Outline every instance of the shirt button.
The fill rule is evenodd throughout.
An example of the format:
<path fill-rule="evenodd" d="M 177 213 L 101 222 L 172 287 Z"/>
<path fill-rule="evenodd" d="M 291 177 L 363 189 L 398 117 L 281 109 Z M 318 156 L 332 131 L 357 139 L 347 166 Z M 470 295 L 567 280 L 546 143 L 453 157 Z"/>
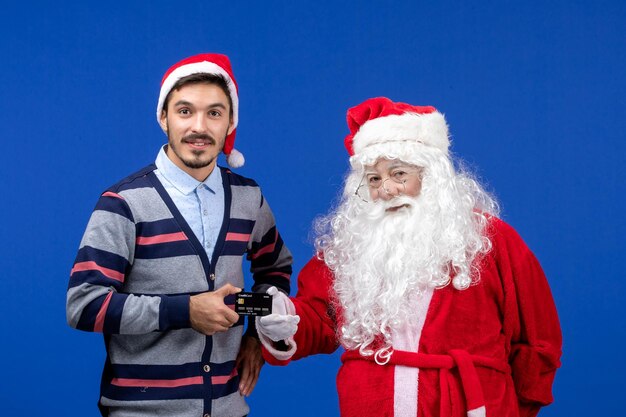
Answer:
<path fill-rule="evenodd" d="M 206 210 L 204 210 L 203 213 L 205 216 L 208 215 L 208 211 Z"/>
<path fill-rule="evenodd" d="M 203 368 L 204 372 L 209 372 L 210 370 L 210 366 L 208 365 L 204 365 Z"/>
<path fill-rule="evenodd" d="M 215 280 L 216 277 L 215 274 L 211 273 L 210 275 L 210 279 L 213 280 Z"/>

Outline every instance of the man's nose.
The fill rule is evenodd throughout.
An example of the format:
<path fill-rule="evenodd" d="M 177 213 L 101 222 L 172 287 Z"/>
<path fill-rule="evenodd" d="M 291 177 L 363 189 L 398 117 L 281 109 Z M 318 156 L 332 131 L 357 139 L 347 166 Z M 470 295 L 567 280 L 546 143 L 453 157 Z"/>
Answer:
<path fill-rule="evenodd" d="M 195 116 L 192 127 L 193 131 L 198 133 L 202 133 L 206 131 L 206 119 L 205 115 L 200 112 L 198 112 Z"/>

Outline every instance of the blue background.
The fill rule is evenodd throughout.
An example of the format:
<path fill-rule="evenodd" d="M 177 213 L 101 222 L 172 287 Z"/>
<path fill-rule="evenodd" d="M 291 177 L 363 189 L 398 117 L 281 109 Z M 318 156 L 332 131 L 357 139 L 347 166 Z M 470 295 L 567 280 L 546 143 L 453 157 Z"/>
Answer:
<path fill-rule="evenodd" d="M 154 116 L 161 76 L 172 63 L 195 53 L 214 51 L 230 55 L 240 89 L 241 113 L 236 146 L 247 156 L 246 166 L 237 171 L 261 183 L 299 270 L 312 254 L 309 233 L 312 219 L 326 212 L 336 197 L 348 165 L 343 143 L 346 108 L 378 94 L 414 104 L 432 104 L 446 114 L 453 136 L 453 148 L 500 199 L 503 217 L 519 231 L 544 266 L 558 307 L 564 335 L 563 362 L 554 387 L 555 403 L 542 412 L 543 416 L 614 415 L 623 412 L 624 322 L 624 173 L 626 3 L 622 1 L 513 1 L 481 2 L 363 1 L 345 2 L 320 0 L 311 2 L 279 1 L 247 2 L 13 2 L 2 7 L 0 28 L 1 134 L 0 170 L 2 270 L 0 414 L 4 416 L 95 416 L 100 373 L 105 354 L 101 336 L 75 331 L 66 326 L 64 306 L 68 276 L 82 233 L 100 191 L 153 160 L 165 139 Z M 259 384 L 250 399 L 253 416 L 338 415 L 334 378 L 339 363 L 338 354 L 311 358 L 284 368 L 264 367 Z"/>

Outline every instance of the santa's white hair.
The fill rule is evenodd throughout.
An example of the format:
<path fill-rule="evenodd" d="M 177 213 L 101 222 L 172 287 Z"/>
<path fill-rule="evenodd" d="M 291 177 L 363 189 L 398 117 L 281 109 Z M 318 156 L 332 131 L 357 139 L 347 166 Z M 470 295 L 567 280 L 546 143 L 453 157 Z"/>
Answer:
<path fill-rule="evenodd" d="M 469 173 L 456 171 L 450 157 L 440 149 L 413 142 L 373 144 L 351 158 L 352 168 L 346 178 L 342 196 L 338 206 L 327 215 L 316 220 L 315 229 L 315 245 L 319 255 L 334 273 L 333 295 L 335 307 L 342 315 L 339 336 L 346 349 L 358 349 L 363 355 L 372 355 L 374 343 L 380 353 L 390 349 L 392 331 L 415 323 L 415 300 L 428 288 L 443 288 L 451 282 L 455 289 L 464 290 L 480 279 L 478 265 L 480 258 L 492 248 L 486 232 L 489 215 L 498 215 L 497 203 Z M 390 201 L 364 202 L 354 194 L 363 177 L 364 167 L 373 165 L 381 158 L 396 159 L 421 168 L 421 191 L 417 197 L 402 196 Z M 391 211 L 386 210 L 403 204 L 409 207 Z"/>

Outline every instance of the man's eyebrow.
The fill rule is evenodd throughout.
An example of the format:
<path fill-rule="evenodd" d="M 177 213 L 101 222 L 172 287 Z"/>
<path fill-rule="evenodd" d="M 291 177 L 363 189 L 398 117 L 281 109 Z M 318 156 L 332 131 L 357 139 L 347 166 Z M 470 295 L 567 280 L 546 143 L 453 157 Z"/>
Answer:
<path fill-rule="evenodd" d="M 186 106 L 195 107 L 192 103 L 186 100 L 180 100 L 174 103 L 174 107 L 181 106 Z M 225 110 L 227 108 L 226 107 L 223 103 L 217 102 L 208 105 L 208 108 L 221 108 Z"/>
<path fill-rule="evenodd" d="M 192 103 L 185 100 L 179 100 L 173 104 L 175 105 L 173 106 L 182 106 L 180 105 L 191 106 L 192 104 Z"/>

